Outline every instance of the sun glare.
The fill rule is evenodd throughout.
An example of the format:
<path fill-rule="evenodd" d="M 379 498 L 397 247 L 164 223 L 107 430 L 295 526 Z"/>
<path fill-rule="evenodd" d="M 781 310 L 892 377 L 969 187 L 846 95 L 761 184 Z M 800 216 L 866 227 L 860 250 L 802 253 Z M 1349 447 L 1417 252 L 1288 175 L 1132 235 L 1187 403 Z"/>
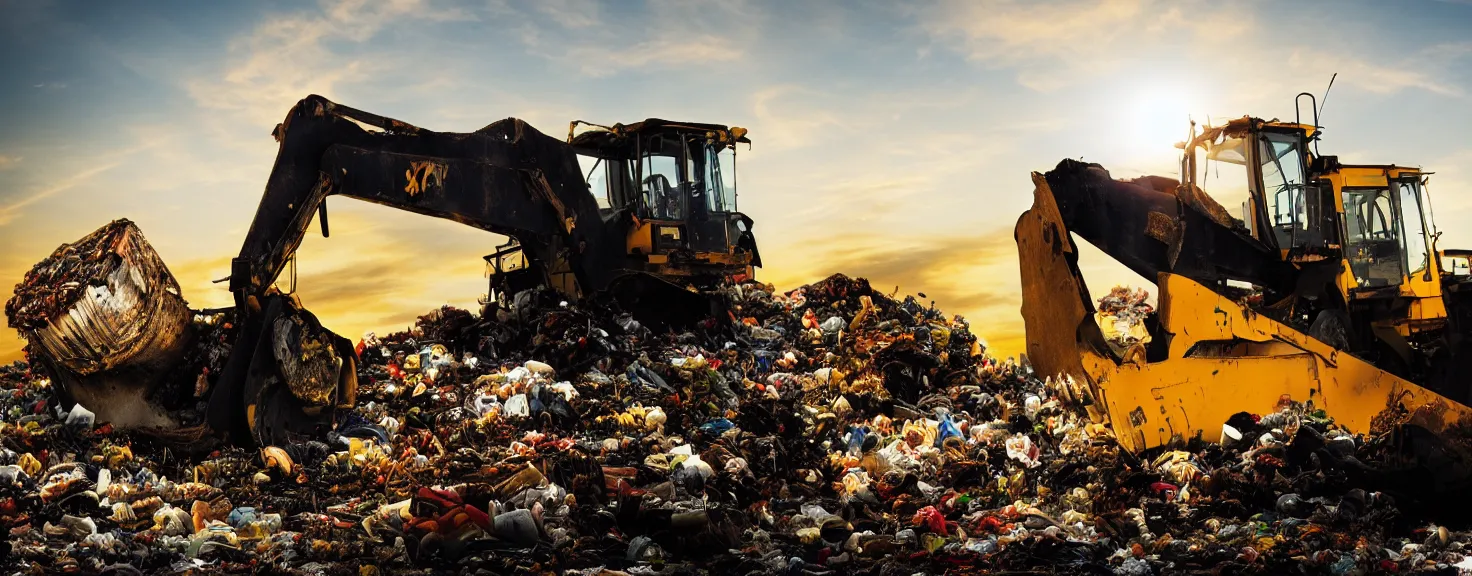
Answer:
<path fill-rule="evenodd" d="M 1172 83 L 1151 83 L 1142 86 L 1125 96 L 1129 101 L 1119 109 L 1126 111 L 1125 127 L 1122 136 L 1124 151 L 1131 164 L 1150 169 L 1161 175 L 1175 175 L 1178 154 L 1173 145 L 1185 138 L 1189 128 L 1192 106 L 1197 100 L 1187 87 Z"/>

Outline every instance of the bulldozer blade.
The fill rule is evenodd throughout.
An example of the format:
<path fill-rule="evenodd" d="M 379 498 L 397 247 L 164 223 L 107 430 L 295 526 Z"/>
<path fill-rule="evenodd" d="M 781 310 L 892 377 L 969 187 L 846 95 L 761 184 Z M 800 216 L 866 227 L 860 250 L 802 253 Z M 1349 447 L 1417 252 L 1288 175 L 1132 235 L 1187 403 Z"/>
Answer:
<path fill-rule="evenodd" d="M 1077 253 L 1045 179 L 1034 172 L 1035 202 L 1019 219 L 1015 231 L 1021 266 L 1024 317 L 1029 359 L 1041 375 L 1071 377 L 1087 387 L 1094 402 L 1088 408 L 1097 421 L 1110 423 L 1120 444 L 1133 452 L 1195 439 L 1220 442 L 1225 422 L 1238 412 L 1269 413 L 1290 402 L 1320 408 L 1353 433 L 1379 434 L 1407 424 L 1438 434 L 1471 421 L 1472 409 L 1396 376 L 1257 312 L 1187 277 L 1163 272 L 1158 275 L 1159 327 L 1153 337 L 1167 341 L 1164 358 L 1120 358 L 1107 348 L 1092 315 L 1093 307 L 1077 264 Z"/>

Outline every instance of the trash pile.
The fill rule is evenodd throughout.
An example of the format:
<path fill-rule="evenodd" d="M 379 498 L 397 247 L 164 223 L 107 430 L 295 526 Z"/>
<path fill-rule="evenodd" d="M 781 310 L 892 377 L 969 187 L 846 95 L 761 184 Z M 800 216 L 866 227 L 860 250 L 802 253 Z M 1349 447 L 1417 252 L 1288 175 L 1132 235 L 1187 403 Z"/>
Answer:
<path fill-rule="evenodd" d="M 15 297 L 8 301 L 5 312 L 10 325 L 16 328 L 44 328 L 50 319 L 61 314 L 80 298 L 90 279 L 105 276 L 104 268 L 108 263 L 107 254 L 113 252 L 126 233 L 125 220 L 119 220 L 95 231 L 72 244 L 64 244 L 30 271 L 16 288 Z"/>
<path fill-rule="evenodd" d="M 1406 434 L 1352 437 L 1312 406 L 1286 402 L 1224 422 L 1225 444 L 1188 443 L 1178 449 L 1133 455 L 1118 448 L 1108 426 L 1088 420 L 1089 390 L 1071 379 L 1039 378 L 1022 362 L 992 359 L 968 323 L 909 297 L 896 299 L 842 275 L 782 294 L 755 282 L 729 287 L 730 312 L 684 330 L 658 332 L 613 309 L 561 301 L 554 293 L 532 290 L 482 316 L 451 308 L 433 311 L 405 332 L 360 340 L 357 407 L 339 411 L 331 433 L 256 449 L 188 444 L 159 433 L 120 430 L 55 405 L 46 376 L 22 363 L 0 368 L 0 521 L 8 532 L 0 563 L 27 572 L 377 574 L 385 573 L 788 574 L 1024 573 L 1028 574 L 1303 573 L 1354 574 L 1468 569 L 1471 537 L 1394 480 Z"/>
<path fill-rule="evenodd" d="M 1129 351 L 1137 346 L 1143 347 L 1152 341 L 1146 322 L 1155 309 L 1147 303 L 1150 294 L 1141 287 L 1132 291 L 1128 286 L 1114 286 L 1107 295 L 1099 299 L 1095 319 L 1101 330 L 1107 343 L 1115 353 L 1122 357 L 1127 357 Z"/>

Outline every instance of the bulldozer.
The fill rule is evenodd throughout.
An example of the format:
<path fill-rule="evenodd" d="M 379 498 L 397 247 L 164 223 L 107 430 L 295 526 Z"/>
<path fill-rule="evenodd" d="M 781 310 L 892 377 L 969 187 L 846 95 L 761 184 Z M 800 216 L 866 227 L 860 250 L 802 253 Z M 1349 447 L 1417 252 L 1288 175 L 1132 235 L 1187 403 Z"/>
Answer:
<path fill-rule="evenodd" d="M 1429 171 L 1397 165 L 1348 164 L 1317 152 L 1322 132 L 1316 99 L 1306 92 L 1294 101 L 1300 111 L 1292 122 L 1243 116 L 1218 126 L 1192 126 L 1181 148 L 1181 180 L 1156 175 L 1117 181 L 1101 165 L 1065 160 L 1047 174 L 1033 173 L 1034 203 L 1018 220 L 1013 234 L 1019 251 L 1028 360 L 1039 373 L 1067 380 L 1096 420 L 1111 424 L 1121 445 L 1135 452 L 1197 440 L 1217 442 L 1232 431 L 1222 425 L 1241 411 L 1261 414 L 1295 402 L 1323 410 L 1354 433 L 1376 434 L 1407 422 L 1436 434 L 1462 424 L 1472 411 L 1465 403 L 1472 392 L 1472 296 L 1468 250 L 1440 249 L 1428 191 Z M 1119 327 L 1095 306 L 1080 272 L 1077 236 L 1156 286 L 1158 306 L 1131 327 L 1135 338 L 1117 338 Z M 1245 193 L 1240 217 L 1233 216 L 1216 198 Z M 1208 184 L 1207 173 L 1234 175 L 1242 190 Z M 1303 100 L 1313 112 L 1311 122 L 1303 122 Z"/>
<path fill-rule="evenodd" d="M 436 132 L 310 95 L 297 103 L 271 134 L 280 146 L 257 211 L 227 279 L 233 300 L 230 355 L 210 386 L 206 423 L 239 443 L 273 444 L 329 424 L 332 411 L 356 403 L 356 356 L 352 343 L 322 326 L 295 296 L 276 286 L 316 216 L 324 238 L 330 234 L 327 198 L 343 196 L 466 224 L 512 239 L 486 258 L 491 273 L 487 306 L 513 306 L 514 295 L 542 286 L 570 300 L 609 296 L 648 325 L 671 325 L 707 316 L 718 302 L 710 293 L 722 283 L 751 277 L 761 262 L 749 218 L 737 210 L 734 173 L 736 145 L 751 143 L 744 128 L 656 119 L 606 126 L 573 121 L 565 141 L 545 134 L 517 118 L 507 118 L 470 133 Z M 6 306 L 13 327 L 20 329 L 66 405 L 79 402 L 114 424 L 167 425 L 167 419 L 148 401 L 159 379 L 175 370 L 195 333 L 175 281 L 131 222 L 117 221 L 72 246 L 64 246 L 26 279 L 35 285 L 61 279 L 76 292 L 66 262 L 96 262 L 83 294 L 62 298 L 34 286 L 22 291 Z M 46 314 L 32 311 L 73 301 L 75 305 Z"/>

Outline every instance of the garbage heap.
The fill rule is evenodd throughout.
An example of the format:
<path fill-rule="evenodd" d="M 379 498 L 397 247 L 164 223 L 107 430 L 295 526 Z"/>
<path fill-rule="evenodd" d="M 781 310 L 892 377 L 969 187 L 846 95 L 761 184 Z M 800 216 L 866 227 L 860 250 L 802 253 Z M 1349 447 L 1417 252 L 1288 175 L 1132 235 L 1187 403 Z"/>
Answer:
<path fill-rule="evenodd" d="M 1108 294 L 1098 300 L 1098 304 L 1094 316 L 1108 345 L 1118 356 L 1126 357 L 1132 348 L 1143 347 L 1152 341 L 1146 321 L 1155 310 L 1146 301 L 1150 295 L 1142 288 L 1132 290 L 1125 286 L 1114 286 Z"/>
<path fill-rule="evenodd" d="M 325 436 L 254 449 L 185 447 L 177 438 L 123 430 L 53 405 L 45 376 L 20 363 L 0 369 L 0 520 L 8 531 L 0 562 L 23 572 L 376 574 L 380 573 L 757 574 L 791 575 L 957 573 L 1074 574 L 1447 572 L 1472 566 L 1462 553 L 1472 536 L 1456 524 L 1384 474 L 1400 457 L 1392 437 L 1355 438 L 1337 428 L 1330 416 L 1290 402 L 1233 417 L 1225 445 L 1196 443 L 1135 455 L 1119 450 L 1108 427 L 1086 417 L 1087 391 L 1067 379 L 1038 378 L 1023 364 L 991 358 L 966 321 L 916 301 L 878 294 L 865 280 L 836 276 L 784 294 L 754 282 L 730 287 L 731 312 L 682 331 L 655 331 L 610 308 L 564 302 L 548 292 L 524 293 L 515 306 L 478 316 L 452 307 L 434 311 L 406 332 L 361 340 L 360 399 Z"/>

